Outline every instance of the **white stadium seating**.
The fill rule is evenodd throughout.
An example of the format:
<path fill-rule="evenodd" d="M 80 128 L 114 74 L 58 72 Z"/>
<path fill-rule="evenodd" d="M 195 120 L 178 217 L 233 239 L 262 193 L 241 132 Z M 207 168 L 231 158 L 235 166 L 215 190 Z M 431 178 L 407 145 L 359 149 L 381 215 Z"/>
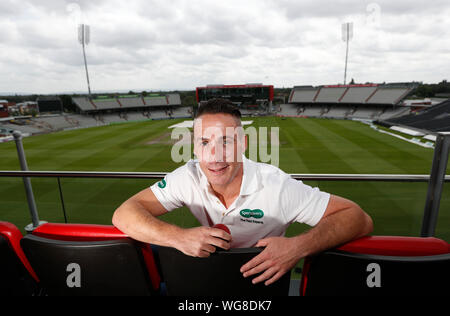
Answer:
<path fill-rule="evenodd" d="M 179 94 L 171 93 L 173 94 L 161 95 L 155 95 L 157 96 L 150 95 L 143 97 L 130 95 L 132 96 L 106 97 L 95 97 L 91 98 L 85 97 L 76 97 L 72 98 L 75 105 L 79 108 L 80 112 L 92 112 L 106 110 L 142 108 L 160 106 L 181 106 L 181 99 Z"/>
<path fill-rule="evenodd" d="M 398 103 L 410 90 L 411 89 L 405 88 L 379 88 L 376 92 L 367 102 L 367 103 L 372 104 L 391 104 L 393 105 Z"/>
<path fill-rule="evenodd" d="M 142 98 L 138 97 L 136 98 L 121 98 L 119 99 L 119 103 L 120 103 L 122 108 L 131 108 L 144 107 L 145 105 Z"/>
<path fill-rule="evenodd" d="M 96 109 L 96 108 L 91 102 L 88 97 L 76 97 L 72 98 L 73 102 L 79 107 L 81 111 L 91 111 Z"/>
<path fill-rule="evenodd" d="M 343 95 L 347 88 L 343 87 L 322 87 L 319 92 L 315 100 L 316 103 L 338 103 L 340 99 Z"/>
<path fill-rule="evenodd" d="M 342 98 L 340 102 L 343 103 L 365 103 L 368 98 L 374 93 L 377 88 L 378 87 L 350 87 L 343 97 Z"/>
<path fill-rule="evenodd" d="M 374 84 L 363 84 L 361 85 L 342 85 L 328 86 L 312 87 L 306 86 L 294 87 L 289 98 L 289 103 L 307 104 L 316 103 L 329 103 L 352 104 L 362 104 L 366 103 L 371 104 L 375 104 L 396 105 L 414 89 L 414 84 L 384 84 L 380 85 Z"/>
<path fill-rule="evenodd" d="M 290 103 L 312 103 L 319 89 L 317 88 L 303 88 L 301 89 L 295 89 L 291 91 L 291 94 L 289 100 Z"/>
<path fill-rule="evenodd" d="M 354 118 L 374 120 L 391 118 L 410 113 L 410 107 L 401 105 L 402 100 L 414 90 L 417 85 L 416 83 L 393 83 L 391 84 L 362 84 L 321 86 L 317 87 L 309 86 L 296 86 L 291 91 L 289 99 L 289 104 L 283 104 L 278 115 L 291 116 L 297 116 L 299 115 L 313 117 L 350 119 Z"/>

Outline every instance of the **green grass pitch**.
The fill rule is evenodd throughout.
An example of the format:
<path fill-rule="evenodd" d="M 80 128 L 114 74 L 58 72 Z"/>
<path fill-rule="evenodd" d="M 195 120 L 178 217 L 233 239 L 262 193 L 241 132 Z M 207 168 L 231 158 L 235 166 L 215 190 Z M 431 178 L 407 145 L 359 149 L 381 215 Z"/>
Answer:
<path fill-rule="evenodd" d="M 429 174 L 434 150 L 421 147 L 375 131 L 368 126 L 357 121 L 299 118 L 261 117 L 244 119 L 254 121 L 253 127 L 279 127 L 280 142 L 279 147 L 280 158 L 279 167 L 289 173 L 416 174 Z M 182 164 L 170 160 L 171 146 L 169 126 L 184 120 L 177 119 L 134 122 L 53 133 L 24 138 L 24 146 L 30 170 L 79 171 L 127 171 L 132 172 L 171 171 Z M 374 235 L 390 235 L 419 236 L 428 183 L 417 183 L 304 181 L 313 186 L 319 186 L 322 190 L 351 199 L 358 203 L 374 220 Z M 62 178 L 61 182 L 68 222 L 111 224 L 111 217 L 115 209 L 129 197 L 152 184 L 153 180 L 119 179 L 94 179 Z M 13 222 L 22 230 L 30 221 L 22 178 L 0 178 L 0 220 Z M 31 178 L 40 219 L 51 222 L 64 222 L 57 180 L 52 178 Z M 443 194 L 436 236 L 450 241 L 450 192 L 446 184 Z M 0 170 L 20 170 L 14 142 L 0 144 Z M 165 220 L 187 227 L 199 225 L 186 208 L 164 215 Z M 288 237 L 308 229 L 307 225 L 293 224 L 287 231 Z"/>

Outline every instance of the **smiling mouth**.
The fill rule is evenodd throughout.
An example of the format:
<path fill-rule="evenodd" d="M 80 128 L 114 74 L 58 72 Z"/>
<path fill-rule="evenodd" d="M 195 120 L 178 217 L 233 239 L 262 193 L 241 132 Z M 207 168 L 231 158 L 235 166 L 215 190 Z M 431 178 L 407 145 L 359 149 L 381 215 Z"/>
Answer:
<path fill-rule="evenodd" d="M 230 165 L 227 165 L 221 168 L 218 168 L 214 169 L 208 168 L 209 172 L 210 172 L 214 175 L 220 175 L 224 173 L 225 173 L 225 172 L 229 166 Z"/>

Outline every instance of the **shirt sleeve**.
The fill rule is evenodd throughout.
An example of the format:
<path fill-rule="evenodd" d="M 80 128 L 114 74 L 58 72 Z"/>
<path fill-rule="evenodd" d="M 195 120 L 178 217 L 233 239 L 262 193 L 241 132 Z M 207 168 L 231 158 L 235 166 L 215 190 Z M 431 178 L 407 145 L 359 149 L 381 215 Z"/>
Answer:
<path fill-rule="evenodd" d="M 163 179 L 150 186 L 150 188 L 153 192 L 158 200 L 164 207 L 167 211 L 171 211 L 175 209 L 179 208 L 185 205 L 185 200 L 183 187 L 186 188 L 186 186 L 190 180 L 190 178 L 187 173 L 186 166 L 183 166 L 167 174 Z"/>
<path fill-rule="evenodd" d="M 328 205 L 330 194 L 326 192 L 320 191 L 320 189 L 316 187 L 314 188 L 305 184 L 301 181 L 296 180 L 289 176 L 289 178 L 285 180 L 281 192 L 281 206 L 286 219 L 289 222 L 295 222 L 304 223 L 310 226 L 315 226 L 323 216 Z"/>

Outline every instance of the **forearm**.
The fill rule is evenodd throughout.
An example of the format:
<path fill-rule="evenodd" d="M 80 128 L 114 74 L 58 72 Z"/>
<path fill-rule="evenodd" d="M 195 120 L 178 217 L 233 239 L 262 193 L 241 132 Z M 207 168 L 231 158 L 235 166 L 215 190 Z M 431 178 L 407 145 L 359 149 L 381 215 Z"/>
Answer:
<path fill-rule="evenodd" d="M 359 237 L 369 234 L 372 230 L 373 226 L 371 218 L 355 203 L 337 196 L 331 196 L 326 210 L 320 222 L 313 228 L 307 232 L 293 237 L 270 237 L 259 240 L 255 247 L 264 247 L 265 249 L 258 255 L 241 267 L 241 273 L 246 277 L 261 273 L 252 282 L 256 283 L 264 281 L 266 285 L 273 283 L 295 266 L 300 259 L 334 247 Z"/>
<path fill-rule="evenodd" d="M 175 246 L 177 240 L 180 235 L 182 228 L 173 225 L 160 220 L 150 212 L 137 201 L 130 200 L 121 205 L 115 212 L 112 219 L 113 225 L 132 238 L 143 242 L 163 246 Z"/>
<path fill-rule="evenodd" d="M 299 253 L 299 257 L 301 258 L 329 249 L 363 236 L 369 234 L 373 228 L 372 221 L 368 215 L 359 208 L 355 207 L 351 207 L 330 215 L 324 218 L 313 228 L 307 232 L 299 235 L 293 238 L 297 241 Z"/>
<path fill-rule="evenodd" d="M 113 224 L 119 229 L 132 238 L 143 242 L 163 246 L 172 247 L 177 249 L 188 255 L 200 257 L 207 257 L 211 253 L 215 251 L 217 246 L 223 249 L 229 249 L 231 238 L 229 234 L 218 228 L 205 227 L 183 228 L 165 222 L 158 219 L 155 215 L 162 213 L 154 210 L 153 208 L 151 212 L 136 200 L 132 199 L 122 204 L 115 212 L 113 216 Z"/>

